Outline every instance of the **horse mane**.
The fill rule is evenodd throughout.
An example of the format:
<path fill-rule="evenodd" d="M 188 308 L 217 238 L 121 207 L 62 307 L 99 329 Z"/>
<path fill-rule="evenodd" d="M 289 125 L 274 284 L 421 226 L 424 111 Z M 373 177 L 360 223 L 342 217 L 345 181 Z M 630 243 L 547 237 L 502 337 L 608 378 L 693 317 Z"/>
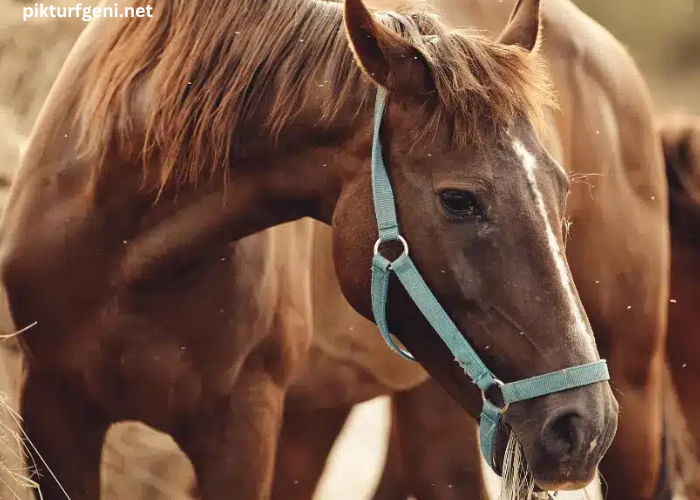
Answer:
<path fill-rule="evenodd" d="M 84 73 L 76 115 L 78 127 L 78 153 L 99 173 L 105 168 L 109 147 L 127 147 L 133 131 L 132 109 L 139 83 L 149 78 L 144 141 L 140 146 L 145 169 L 152 154 L 157 154 L 159 169 L 160 189 L 171 183 L 178 185 L 193 183 L 204 173 L 226 172 L 240 146 L 241 131 L 250 126 L 253 115 L 260 116 L 263 102 L 265 115 L 259 135 L 273 139 L 295 118 L 308 100 L 318 96 L 320 85 L 328 85 L 333 97 L 323 108 L 319 128 L 329 127 L 348 101 L 367 103 L 375 90 L 354 61 L 344 30 L 341 3 L 331 1 L 303 0 L 131 0 L 135 7 L 151 5 L 153 17 L 115 19 L 116 27 L 94 42 L 94 57 Z M 543 59 L 516 46 L 504 46 L 468 30 L 447 29 L 425 6 L 415 5 L 395 12 L 376 14 L 377 18 L 405 38 L 424 54 L 434 74 L 436 94 L 428 122 L 416 134 L 425 139 L 448 119 L 455 144 L 466 144 L 484 133 L 484 119 L 496 126 L 508 127 L 519 114 L 528 117 L 536 126 L 543 121 L 543 107 L 555 105 Z"/>

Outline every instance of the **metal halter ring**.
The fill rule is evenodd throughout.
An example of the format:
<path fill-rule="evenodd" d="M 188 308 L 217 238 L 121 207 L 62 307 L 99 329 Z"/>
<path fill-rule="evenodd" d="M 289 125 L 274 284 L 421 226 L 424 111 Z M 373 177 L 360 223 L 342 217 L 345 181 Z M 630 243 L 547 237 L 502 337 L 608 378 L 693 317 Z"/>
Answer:
<path fill-rule="evenodd" d="M 399 234 L 397 236 L 397 240 L 400 241 L 403 247 L 403 255 L 408 256 L 409 252 L 408 244 L 406 240 Z M 373 250 L 375 256 L 379 253 L 379 245 L 384 241 L 397 241 L 395 240 L 383 240 L 380 238 L 375 242 Z"/>
<path fill-rule="evenodd" d="M 494 384 L 500 388 L 502 388 L 506 385 L 503 382 L 498 379 L 494 378 L 493 382 L 493 386 Z M 510 403 L 506 403 L 499 411 L 501 415 L 505 414 L 508 409 L 510 405 Z M 482 390 L 481 393 L 482 401 L 486 402 L 487 397 L 486 399 L 485 391 Z"/>

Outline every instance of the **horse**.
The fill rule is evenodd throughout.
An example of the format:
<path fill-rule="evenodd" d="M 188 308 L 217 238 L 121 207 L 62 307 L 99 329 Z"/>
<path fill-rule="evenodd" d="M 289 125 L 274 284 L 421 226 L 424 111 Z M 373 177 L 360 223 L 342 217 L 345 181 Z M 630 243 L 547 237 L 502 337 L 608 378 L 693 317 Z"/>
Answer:
<path fill-rule="evenodd" d="M 239 244 L 243 237 L 306 216 L 333 227 L 334 266 L 343 296 L 356 311 L 377 323 L 395 348 L 387 327 L 412 355 L 472 416 L 484 411 L 483 443 L 493 447 L 492 466 L 501 469 L 507 440 L 518 441 L 536 484 L 543 489 L 572 489 L 590 481 L 616 432 L 618 407 L 563 252 L 563 215 L 569 179 L 538 141 L 544 110 L 554 104 L 542 59 L 538 56 L 539 1 L 523 0 L 496 42 L 463 30 L 452 30 L 426 12 L 372 14 L 359 0 L 345 2 L 182 0 L 151 2 L 153 17 L 101 18 L 83 32 L 68 57 L 40 113 L 7 200 L 0 241 L 0 272 L 15 326 L 35 325 L 21 336 L 26 362 L 21 407 L 25 433 L 47 463 L 39 480 L 44 498 L 95 498 L 99 491 L 99 458 L 107 427 L 120 420 L 139 420 L 172 436 L 194 465 L 200 498 L 268 498 L 285 393 L 310 341 L 296 312 L 307 309 L 298 297 L 280 296 L 276 314 L 261 314 L 256 303 L 269 287 L 246 280 L 252 274 L 275 276 L 275 257 L 248 268 L 232 256 L 260 250 Z M 238 329 L 237 319 L 251 315 L 257 328 Z M 289 241 L 290 253 L 304 252 L 304 242 Z M 394 271 L 407 289 L 397 289 Z"/>
<path fill-rule="evenodd" d="M 241 264 L 250 269 L 253 261 L 258 260 L 262 269 L 267 255 L 282 255 L 287 257 L 275 259 L 277 275 L 287 273 L 298 278 L 305 270 L 314 269 L 308 280 L 288 279 L 280 284 L 280 294 L 302 297 L 301 302 L 309 301 L 311 315 L 303 315 L 303 324 L 311 326 L 311 341 L 304 363 L 286 394 L 284 422 L 280 435 L 275 470 L 273 498 L 310 498 L 324 466 L 327 450 L 355 404 L 382 395 L 410 388 L 425 380 L 429 375 L 416 363 L 410 363 L 387 350 L 373 323 L 356 313 L 342 296 L 333 268 L 330 228 L 320 222 L 305 219 L 271 228 L 241 240 L 243 247 L 250 245 L 260 250 L 256 254 L 247 251 Z M 192 474 L 190 465 L 168 438 L 136 423 L 126 422 L 109 430 L 102 448 L 102 499 L 123 498 L 150 500 L 157 498 L 179 499 L 191 498 Z M 16 406 L 17 384 L 21 377 L 21 354 L 7 306 L 4 291 L 0 289 L 0 330 L 6 338 L 0 345 L 0 392 L 8 397 L 10 408 L 0 409 L 0 434 L 4 445 L 0 450 L 0 497 L 27 498 L 31 490 L 30 482 L 20 479 L 32 475 L 21 463 L 22 448 L 17 427 L 18 419 L 11 412 Z M 7 172 L 0 173 L 0 210 L 4 209 L 4 202 L 19 159 L 20 146 L 27 139 L 18 134 L 10 116 L 5 116 L 6 127 L 0 135 L 0 154 L 6 161 Z M 313 446 L 314 453 L 301 453 L 298 444 L 299 430 L 315 426 L 317 435 L 304 444 Z M 278 308 L 277 294 L 267 293 L 261 298 L 259 310 L 270 314 Z M 290 253 L 289 241 L 308 241 L 312 253 Z M 271 280 L 263 273 L 249 277 L 252 283 Z M 30 447 L 30 464 L 41 460 Z M 323 434 L 331 431 L 332 439 L 324 442 Z M 251 321 L 250 328 L 256 328 L 256 321 Z M 244 317 L 237 321 L 243 327 Z"/>
<path fill-rule="evenodd" d="M 610 360 L 612 380 L 621 409 L 618 433 L 600 468 L 607 487 L 606 498 L 631 500 L 669 497 L 668 443 L 685 441 L 682 429 L 664 423 L 664 418 L 672 419 L 678 408 L 662 393 L 675 392 L 664 376 L 670 266 L 668 202 L 663 155 L 647 86 L 630 55 L 612 35 L 567 0 L 542 2 L 544 33 L 542 51 L 552 70 L 554 86 L 562 98 L 561 112 L 553 112 L 554 129 L 545 139 L 546 147 L 575 179 L 567 205 L 570 228 L 567 252 L 574 279 L 603 356 Z M 419 499 L 485 498 L 474 424 L 433 381 L 393 396 L 393 416 L 388 458 L 374 500 L 403 500 L 411 495 Z M 435 0 L 440 14 L 453 24 L 476 26 L 495 36 L 506 22 L 511 2 L 454 2 Z M 683 336 L 678 334 L 675 347 L 669 339 L 670 363 L 676 379 L 678 367 L 693 361 Z M 692 371 L 686 367 L 683 372 L 686 387 L 679 390 L 683 405 L 693 406 Z M 692 314 L 692 300 L 685 299 L 688 314 Z M 693 275 L 685 270 L 685 280 L 690 283 Z M 674 302 L 670 311 L 681 309 Z M 384 8 L 393 4 L 381 2 Z"/>
<path fill-rule="evenodd" d="M 678 392 L 678 399 L 684 419 L 678 423 L 687 426 L 690 438 L 678 444 L 680 448 L 675 465 L 681 472 L 681 479 L 685 484 L 686 496 L 693 500 L 700 498 L 700 477 L 697 465 L 700 455 L 700 422 L 695 415 L 698 407 L 696 393 L 693 388 L 700 375 L 697 364 L 698 352 L 690 338 L 697 329 L 698 321 L 694 306 L 700 281 L 700 262 L 698 251 L 700 219 L 700 118 L 692 115 L 671 115 L 659 117 L 657 127 L 663 146 L 668 182 L 672 245 L 671 286 L 671 305 L 669 309 L 669 329 L 667 347 L 671 378 Z"/>

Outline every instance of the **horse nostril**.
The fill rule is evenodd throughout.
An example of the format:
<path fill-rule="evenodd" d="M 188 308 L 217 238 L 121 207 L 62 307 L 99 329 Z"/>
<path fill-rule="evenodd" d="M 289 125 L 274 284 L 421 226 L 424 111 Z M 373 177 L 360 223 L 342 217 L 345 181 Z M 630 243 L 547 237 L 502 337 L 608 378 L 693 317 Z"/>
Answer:
<path fill-rule="evenodd" d="M 569 411 L 557 415 L 553 415 L 546 421 L 542 431 L 542 444 L 545 451 L 551 456 L 556 457 L 560 457 L 577 453 L 581 448 L 584 439 L 583 424 L 583 420 L 580 414 L 574 411 Z"/>

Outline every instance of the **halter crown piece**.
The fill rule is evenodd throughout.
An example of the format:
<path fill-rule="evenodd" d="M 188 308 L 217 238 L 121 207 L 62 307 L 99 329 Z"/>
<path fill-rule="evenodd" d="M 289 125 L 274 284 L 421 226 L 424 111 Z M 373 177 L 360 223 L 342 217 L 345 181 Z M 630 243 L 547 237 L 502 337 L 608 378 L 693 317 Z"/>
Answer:
<path fill-rule="evenodd" d="M 374 248 L 371 289 L 373 314 L 381 335 L 391 348 L 406 359 L 414 360 L 413 356 L 399 347 L 390 335 L 386 315 L 386 310 L 390 273 L 394 272 L 413 301 L 452 353 L 465 372 L 482 391 L 483 406 L 480 418 L 480 445 L 482 453 L 488 464 L 495 470 L 494 448 L 500 418 L 506 411 L 511 403 L 526 400 L 599 382 L 610 380 L 606 361 L 602 360 L 557 371 L 510 383 L 503 383 L 489 370 L 438 302 L 410 258 L 408 244 L 399 232 L 393 193 L 382 155 L 380 131 L 386 100 L 386 91 L 380 87 L 376 94 L 372 158 L 372 185 L 374 206 L 379 236 Z M 403 253 L 392 262 L 379 254 L 379 244 L 388 241 L 399 241 L 403 246 Z M 485 396 L 486 391 L 494 386 L 499 386 L 505 404 L 501 409 L 489 401 Z"/>

